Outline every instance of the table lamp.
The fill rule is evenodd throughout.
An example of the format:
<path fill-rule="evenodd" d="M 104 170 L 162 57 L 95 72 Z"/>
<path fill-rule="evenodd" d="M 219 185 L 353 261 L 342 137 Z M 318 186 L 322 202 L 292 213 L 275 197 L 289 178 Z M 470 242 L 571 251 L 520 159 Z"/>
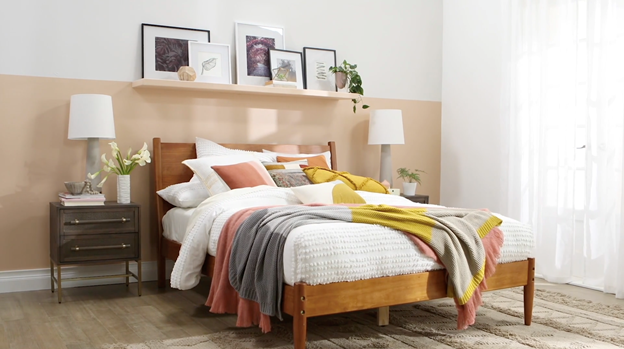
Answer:
<path fill-rule="evenodd" d="M 384 110 L 375 110 L 371 111 L 369 122 L 369 128 L 368 145 L 381 145 L 380 170 L 379 182 L 388 181 L 392 188 L 393 179 L 391 157 L 391 144 L 404 144 L 404 136 L 401 110 L 389 109 Z"/>
<path fill-rule="evenodd" d="M 100 158 L 101 156 L 99 143 L 99 139 L 115 139 L 115 132 L 112 101 L 112 96 L 96 94 L 80 94 L 71 96 L 70 107 L 70 112 L 68 132 L 68 139 L 73 140 L 88 140 L 86 171 L 85 178 L 88 173 L 94 174 L 101 169 Z M 100 182 L 99 175 L 95 178 L 91 179 L 92 188 L 98 190 L 96 185 Z"/>

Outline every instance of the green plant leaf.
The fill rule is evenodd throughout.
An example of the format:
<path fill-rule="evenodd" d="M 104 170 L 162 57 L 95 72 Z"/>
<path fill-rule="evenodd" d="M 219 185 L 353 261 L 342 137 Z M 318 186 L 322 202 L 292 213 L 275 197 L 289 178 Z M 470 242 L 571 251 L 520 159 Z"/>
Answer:
<path fill-rule="evenodd" d="M 363 104 L 362 109 L 367 109 L 370 107 L 368 105 L 364 105 Z"/>
<path fill-rule="evenodd" d="M 354 104 L 353 109 L 353 113 L 356 113 L 356 107 Z"/>

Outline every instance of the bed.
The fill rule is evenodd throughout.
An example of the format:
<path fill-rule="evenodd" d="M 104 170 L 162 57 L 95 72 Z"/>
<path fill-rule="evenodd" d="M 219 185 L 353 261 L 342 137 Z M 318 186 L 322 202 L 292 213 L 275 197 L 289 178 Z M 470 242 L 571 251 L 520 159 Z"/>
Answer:
<path fill-rule="evenodd" d="M 303 349 L 306 345 L 307 319 L 311 317 L 368 309 L 378 308 L 378 323 L 381 327 L 389 323 L 389 306 L 443 298 L 447 297 L 446 275 L 443 269 L 411 274 L 374 278 L 363 280 L 312 285 L 300 281 L 292 285 L 284 284 L 281 311 L 293 317 L 293 332 L 295 349 Z M 164 143 L 158 138 L 153 139 L 153 149 L 154 190 L 157 191 L 170 185 L 189 181 L 193 175 L 192 171 L 180 162 L 196 157 L 195 143 Z M 487 279 L 488 291 L 507 288 L 524 286 L 524 324 L 531 325 L 534 291 L 534 258 L 527 258 L 523 260 L 499 264 L 494 275 Z M 181 244 L 173 239 L 164 236 L 163 217 L 174 207 L 154 193 L 156 239 L 158 243 L 157 257 L 158 269 L 158 287 L 166 287 L 165 268 L 167 259 L 175 261 L 180 253 Z M 230 144 L 220 144 L 228 148 L 255 151 L 269 150 L 287 153 L 319 153 L 331 151 L 331 168 L 337 168 L 336 146 L 334 142 L 330 142 L 326 145 Z M 216 258 L 207 253 L 201 273 L 212 278 Z"/>

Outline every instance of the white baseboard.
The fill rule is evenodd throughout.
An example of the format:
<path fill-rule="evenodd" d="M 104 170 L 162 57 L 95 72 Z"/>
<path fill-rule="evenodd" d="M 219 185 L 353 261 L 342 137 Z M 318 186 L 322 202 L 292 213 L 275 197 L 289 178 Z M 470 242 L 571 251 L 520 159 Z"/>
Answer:
<path fill-rule="evenodd" d="M 51 285 L 50 268 L 44 268 L 42 269 L 19 270 L 9 271 L 0 271 L 0 293 L 17 292 L 50 289 Z M 61 275 L 62 279 L 69 278 L 121 274 L 125 273 L 125 263 L 118 264 L 92 265 L 66 266 L 62 268 Z M 62 282 L 62 287 L 64 288 L 125 283 L 125 278 L 112 278 L 110 279 L 100 279 L 88 280 L 66 281 Z M 153 281 L 157 280 L 157 265 L 156 261 L 142 262 L 142 281 Z M 173 262 L 168 260 L 167 263 L 166 274 L 168 279 L 173 268 Z M 130 269 L 133 273 L 137 273 L 136 263 L 130 261 Z M 130 278 L 130 282 L 136 282 L 135 278 Z"/>

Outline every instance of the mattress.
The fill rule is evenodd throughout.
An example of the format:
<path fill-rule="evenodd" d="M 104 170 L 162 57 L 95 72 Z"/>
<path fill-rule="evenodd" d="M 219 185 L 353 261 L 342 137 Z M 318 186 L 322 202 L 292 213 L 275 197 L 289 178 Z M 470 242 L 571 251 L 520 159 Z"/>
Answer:
<path fill-rule="evenodd" d="M 423 254 L 404 233 L 378 225 L 339 222 L 335 223 L 307 225 L 294 229 L 287 238 L 284 251 L 284 282 L 292 286 L 297 282 L 304 282 L 310 285 L 315 285 L 423 272 L 444 268 Z M 501 226 L 505 239 L 499 263 L 507 263 L 526 259 L 533 254 L 533 235 L 529 226 L 504 216 L 498 215 L 503 221 Z M 163 218 L 165 237 L 182 243 L 194 209 L 173 208 Z M 216 257 L 219 237 L 222 229 L 227 220 L 243 207 L 238 206 L 226 208 L 216 216 L 204 234 L 208 235 L 207 253 Z M 436 206 L 414 203 L 399 196 L 358 192 L 370 204 L 387 204 L 401 206 Z"/>

